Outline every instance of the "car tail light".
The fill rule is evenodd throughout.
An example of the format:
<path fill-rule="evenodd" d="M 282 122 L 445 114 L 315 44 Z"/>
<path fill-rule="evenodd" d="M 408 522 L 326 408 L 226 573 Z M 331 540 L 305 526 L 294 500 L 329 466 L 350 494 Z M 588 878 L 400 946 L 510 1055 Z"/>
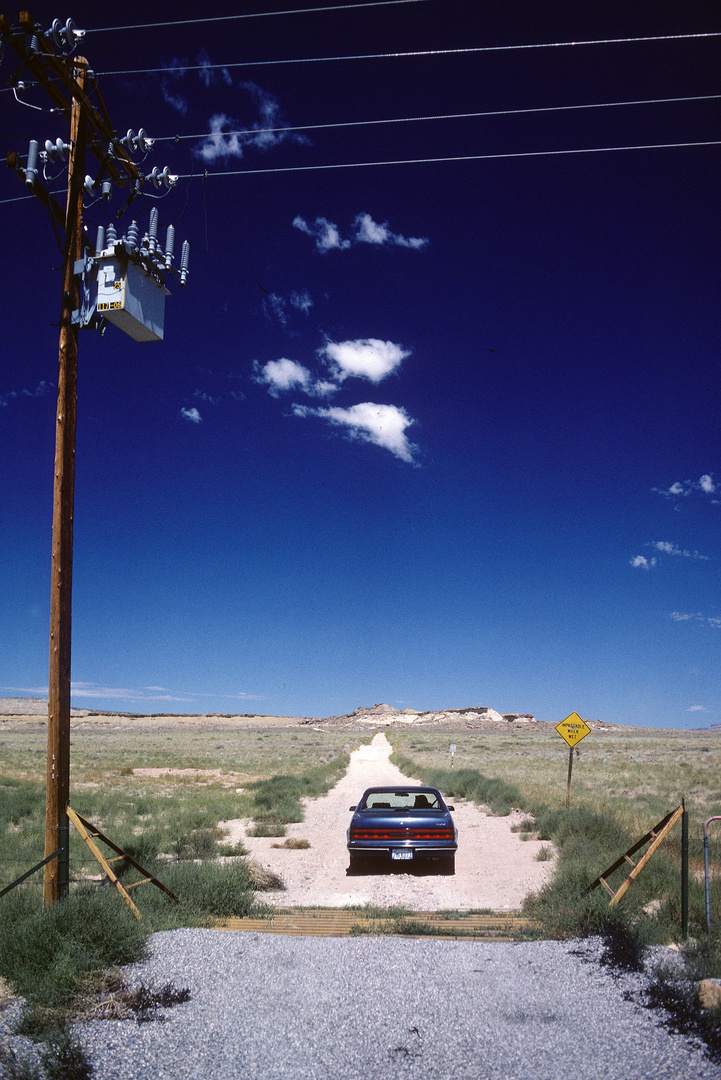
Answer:
<path fill-rule="evenodd" d="M 350 840 L 418 840 L 455 840 L 455 835 L 453 827 L 434 828 L 434 829 L 419 827 L 350 827 Z"/>

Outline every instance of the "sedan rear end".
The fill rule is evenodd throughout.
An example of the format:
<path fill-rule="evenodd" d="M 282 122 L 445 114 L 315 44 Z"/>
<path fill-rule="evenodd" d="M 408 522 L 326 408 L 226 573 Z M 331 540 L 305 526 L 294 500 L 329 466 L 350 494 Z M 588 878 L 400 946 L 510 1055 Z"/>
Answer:
<path fill-rule="evenodd" d="M 351 870 L 356 869 L 367 859 L 390 864 L 412 864 L 421 859 L 430 859 L 441 862 L 447 872 L 453 873 L 457 846 L 457 832 L 451 816 L 452 807 L 447 806 L 438 790 L 430 787 L 413 786 L 404 788 L 388 787 L 369 788 L 365 791 L 359 803 L 350 809 L 354 812 L 347 834 L 347 846 L 349 853 Z"/>

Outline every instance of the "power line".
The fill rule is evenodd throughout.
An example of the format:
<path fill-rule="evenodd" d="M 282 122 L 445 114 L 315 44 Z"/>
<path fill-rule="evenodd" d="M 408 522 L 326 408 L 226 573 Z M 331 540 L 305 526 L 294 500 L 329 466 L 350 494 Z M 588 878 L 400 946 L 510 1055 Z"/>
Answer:
<path fill-rule="evenodd" d="M 388 160 L 270 168 L 264 169 L 232 170 L 205 173 L 204 177 L 225 176 L 256 175 L 262 174 L 370 167 L 388 165 L 399 165 L 445 163 L 469 161 L 494 160 L 617 152 L 717 146 L 721 145 L 721 140 L 706 141 L 589 148 L 467 155 L 413 159 Z M 193 179 L 192 174 L 182 174 L 178 179 Z"/>
<path fill-rule="evenodd" d="M 207 179 L 214 177 L 229 177 L 292 172 L 349 169 L 355 168 L 420 164 L 450 163 L 468 161 L 496 160 L 607 153 L 630 151 L 712 147 L 721 145 L 721 140 L 635 145 L 520 152 L 512 152 L 413 159 L 387 160 L 269 168 L 263 169 L 228 170 L 224 171 L 182 174 L 177 177 L 182 180 Z M 32 198 L 32 194 L 0 200 L 0 206 Z"/>
<path fill-rule="evenodd" d="M 416 50 L 408 52 L 399 52 L 288 59 L 260 60 L 212 64 L 208 63 L 193 65 L 171 65 L 159 67 L 98 72 L 99 75 L 109 76 L 163 73 L 176 71 L 189 72 L 252 67 L 350 61 L 431 57 L 436 56 L 469 55 L 494 52 L 503 52 L 601 45 L 660 42 L 665 41 L 694 40 L 721 37 L 721 31 L 713 32 L 626 38 L 515 45 L 485 46 L 430 50 Z"/>
<path fill-rule="evenodd" d="M 362 8 L 379 7 L 421 2 L 426 2 L 426 0 L 370 0 L 370 2 L 340 4 L 317 8 L 304 8 L 240 14 L 159 22 L 99 28 L 86 33 L 96 33 L 190 25 L 200 23 L 204 24 L 256 18 L 302 14 L 313 14 Z"/>
<path fill-rule="evenodd" d="M 721 98 L 721 94 L 633 100 L 626 101 L 512 109 L 395 118 L 262 128 L 243 129 L 195 134 L 156 137 L 154 142 L 194 140 L 219 136 L 230 136 L 247 134 L 288 133 L 303 131 L 422 122 L 518 115 L 622 107 L 627 106 L 714 100 Z"/>

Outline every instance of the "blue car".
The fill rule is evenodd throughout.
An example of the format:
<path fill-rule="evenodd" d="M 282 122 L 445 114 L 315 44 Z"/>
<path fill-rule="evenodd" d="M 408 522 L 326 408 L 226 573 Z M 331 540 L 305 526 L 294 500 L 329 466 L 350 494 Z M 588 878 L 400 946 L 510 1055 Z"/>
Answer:
<path fill-rule="evenodd" d="M 358 870 L 365 860 L 371 859 L 390 864 L 412 864 L 421 858 L 441 861 L 444 872 L 453 874 L 455 870 L 455 856 L 457 848 L 457 833 L 451 813 L 455 808 L 446 804 L 437 788 L 423 786 L 403 787 L 373 787 L 366 790 L 358 804 L 349 808 L 354 813 L 347 832 L 347 843 L 351 871 Z"/>

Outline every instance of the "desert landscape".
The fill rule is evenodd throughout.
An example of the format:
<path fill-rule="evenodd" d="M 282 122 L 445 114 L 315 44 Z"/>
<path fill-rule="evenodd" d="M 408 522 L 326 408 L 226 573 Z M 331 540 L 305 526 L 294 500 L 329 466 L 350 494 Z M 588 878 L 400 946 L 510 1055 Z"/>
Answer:
<path fill-rule="evenodd" d="M 531 714 L 502 714 L 483 706 L 428 712 L 398 710 L 381 703 L 331 718 L 242 715 L 113 714 L 74 708 L 71 720 L 71 802 L 83 813 L 136 835 L 172 809 L 181 830 L 185 807 L 191 820 L 193 807 L 217 808 L 215 825 L 223 852 L 243 851 L 281 880 L 283 886 L 266 894 L 268 902 L 280 905 L 404 905 L 414 910 L 455 909 L 515 910 L 550 878 L 554 864 L 554 846 L 522 826 L 527 814 L 512 805 L 501 816 L 469 800 L 454 798 L 460 840 L 455 877 L 390 872 L 349 876 L 345 839 L 350 807 L 372 783 L 421 781 L 389 760 L 391 753 L 422 768 L 472 769 L 515 786 L 526 804 L 564 805 L 569 750 L 552 725 L 536 721 Z M 636 728 L 589 720 L 590 734 L 575 750 L 571 805 L 589 804 L 601 812 L 613 812 L 633 832 L 642 833 L 684 797 L 691 816 L 692 845 L 699 860 L 702 821 L 721 810 L 718 776 L 719 731 Z M 3 775 L 44 789 L 46 702 L 41 699 L 0 699 L 0 754 Z M 250 784 L 278 775 L 300 775 L 313 766 L 336 770 L 325 794 L 302 799 L 302 821 L 289 821 L 276 835 L 255 835 Z M 80 850 L 78 873 L 90 874 L 95 869 Z M 303 840 L 309 847 L 285 846 Z"/>

